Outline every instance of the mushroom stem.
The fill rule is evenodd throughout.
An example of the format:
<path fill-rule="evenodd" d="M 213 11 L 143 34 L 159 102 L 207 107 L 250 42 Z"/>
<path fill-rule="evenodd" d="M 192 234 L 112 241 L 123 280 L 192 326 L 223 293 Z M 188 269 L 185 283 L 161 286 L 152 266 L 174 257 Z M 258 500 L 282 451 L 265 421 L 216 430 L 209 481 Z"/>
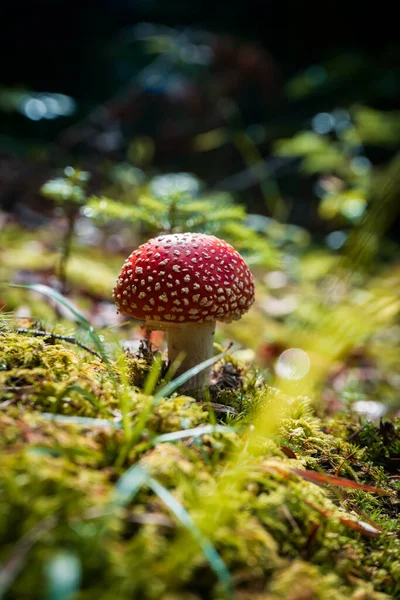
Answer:
<path fill-rule="evenodd" d="M 214 335 L 215 329 L 215 322 L 197 325 L 190 323 L 177 327 L 169 328 L 167 332 L 168 350 L 168 358 L 171 363 L 175 361 L 179 355 L 184 358 L 176 374 L 180 374 L 202 362 L 212 357 Z M 187 390 L 203 388 L 209 383 L 211 372 L 211 367 L 209 367 L 187 381 L 181 388 Z"/>

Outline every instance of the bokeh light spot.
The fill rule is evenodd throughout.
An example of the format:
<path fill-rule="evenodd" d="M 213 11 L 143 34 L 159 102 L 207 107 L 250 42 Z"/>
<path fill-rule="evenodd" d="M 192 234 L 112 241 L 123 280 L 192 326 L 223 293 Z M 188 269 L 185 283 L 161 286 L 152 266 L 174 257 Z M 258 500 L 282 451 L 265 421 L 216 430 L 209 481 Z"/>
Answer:
<path fill-rule="evenodd" d="M 326 134 L 330 132 L 334 127 L 335 121 L 331 114 L 327 113 L 317 113 L 312 120 L 312 127 L 315 132 L 321 134 Z"/>
<path fill-rule="evenodd" d="M 357 219 L 362 216 L 365 211 L 367 204 L 365 200 L 362 198 L 353 197 L 355 198 L 350 198 L 344 202 L 341 208 L 341 213 L 345 216 L 350 219 Z"/>
<path fill-rule="evenodd" d="M 333 250 L 337 250 L 341 248 L 345 242 L 347 238 L 347 234 L 345 232 L 341 231 L 332 231 L 326 238 L 326 243 L 329 248 Z"/>
<path fill-rule="evenodd" d="M 353 411 L 365 416 L 371 419 L 376 419 L 382 417 L 387 411 L 387 410 L 383 403 L 376 401 L 365 400 L 356 401 L 352 406 Z"/>
<path fill-rule="evenodd" d="M 45 103 L 43 101 L 36 98 L 30 98 L 26 100 L 23 106 L 22 111 L 25 116 L 31 120 L 37 121 L 45 117 L 47 110 Z"/>
<path fill-rule="evenodd" d="M 355 174 L 359 175 L 363 175 L 368 173 L 371 169 L 371 164 L 370 160 L 366 157 L 362 156 L 358 156 L 354 158 L 353 158 L 350 164 L 352 169 Z"/>
<path fill-rule="evenodd" d="M 300 348 L 290 348 L 282 353 L 279 357 L 275 365 L 275 371 L 278 376 L 284 379 L 293 380 L 299 380 L 306 376 L 310 369 L 310 360 L 308 354 Z"/>

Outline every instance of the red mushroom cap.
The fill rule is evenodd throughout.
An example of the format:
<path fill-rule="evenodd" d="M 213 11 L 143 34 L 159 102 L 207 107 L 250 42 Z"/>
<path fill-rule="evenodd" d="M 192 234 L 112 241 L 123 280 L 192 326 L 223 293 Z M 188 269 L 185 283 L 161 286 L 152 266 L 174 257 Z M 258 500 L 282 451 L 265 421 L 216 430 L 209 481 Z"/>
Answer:
<path fill-rule="evenodd" d="M 196 233 L 165 235 L 151 239 L 132 253 L 125 262 L 114 289 L 114 298 L 119 310 L 140 320 L 155 321 L 160 325 L 209 322 L 218 320 L 228 322 L 239 319 L 250 307 L 254 301 L 254 282 L 252 274 L 240 254 L 228 243 L 214 236 Z"/>

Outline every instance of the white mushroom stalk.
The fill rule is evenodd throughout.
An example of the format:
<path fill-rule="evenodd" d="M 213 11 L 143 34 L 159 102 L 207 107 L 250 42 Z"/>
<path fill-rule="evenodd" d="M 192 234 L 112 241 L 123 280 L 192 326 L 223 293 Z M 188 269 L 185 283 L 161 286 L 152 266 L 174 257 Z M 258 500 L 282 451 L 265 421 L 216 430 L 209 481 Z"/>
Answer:
<path fill-rule="evenodd" d="M 254 281 L 250 271 L 240 254 L 228 243 L 213 236 L 195 233 L 162 235 L 150 240 L 133 252 L 125 262 L 114 289 L 114 299 L 120 311 L 145 322 L 149 328 L 164 330 L 167 334 L 169 361 L 173 362 L 178 358 L 184 357 L 178 372 L 183 372 L 212 356 L 214 334 L 216 321 L 228 322 L 239 319 L 250 307 L 254 301 Z M 207 369 L 187 382 L 185 389 L 204 388 L 209 382 L 211 369 Z"/>
<path fill-rule="evenodd" d="M 168 357 L 171 364 L 177 361 L 182 361 L 177 370 L 178 375 L 186 371 L 212 357 L 215 328 L 215 322 L 196 325 L 190 323 L 174 328 L 169 328 L 167 333 L 168 351 Z M 200 389 L 205 387 L 208 383 L 210 379 L 212 367 L 208 367 L 186 382 L 181 389 Z"/>

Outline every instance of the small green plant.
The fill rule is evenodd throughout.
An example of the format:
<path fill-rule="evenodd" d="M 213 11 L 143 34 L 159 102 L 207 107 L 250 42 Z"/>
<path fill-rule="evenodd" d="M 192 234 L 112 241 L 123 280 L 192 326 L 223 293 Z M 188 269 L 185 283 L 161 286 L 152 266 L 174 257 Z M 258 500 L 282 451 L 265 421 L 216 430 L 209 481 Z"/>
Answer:
<path fill-rule="evenodd" d="M 246 259 L 249 264 L 257 264 L 268 267 L 276 267 L 279 263 L 279 253 L 266 232 L 256 230 L 243 205 L 236 204 L 229 194 L 220 192 L 216 193 L 202 191 L 202 184 L 190 174 L 180 173 L 158 176 L 143 185 L 131 196 L 131 200 L 122 202 L 105 197 L 92 196 L 88 200 L 83 213 L 101 224 L 119 221 L 132 225 L 144 239 L 152 235 L 188 232 L 197 232 L 211 234 L 224 239 L 232 244 Z"/>
<path fill-rule="evenodd" d="M 64 169 L 64 177 L 60 177 L 49 181 L 42 186 L 41 190 L 41 194 L 45 197 L 52 199 L 62 210 L 67 224 L 61 247 L 60 259 L 58 267 L 58 275 L 62 293 L 67 292 L 67 266 L 71 251 L 75 224 L 80 212 L 81 207 L 87 202 L 86 189 L 89 179 L 89 173 L 69 166 Z"/>

